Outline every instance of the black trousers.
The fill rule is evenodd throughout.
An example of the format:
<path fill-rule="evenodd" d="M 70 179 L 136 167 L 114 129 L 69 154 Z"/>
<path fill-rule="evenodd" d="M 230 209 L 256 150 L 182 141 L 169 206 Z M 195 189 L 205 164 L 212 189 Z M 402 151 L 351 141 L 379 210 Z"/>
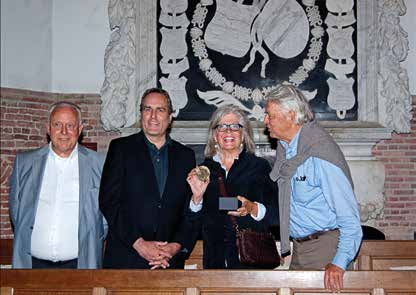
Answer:
<path fill-rule="evenodd" d="M 55 262 L 47 260 L 39 259 L 32 256 L 32 269 L 77 269 L 78 260 L 76 259 L 69 260 L 65 261 L 59 261 Z"/>

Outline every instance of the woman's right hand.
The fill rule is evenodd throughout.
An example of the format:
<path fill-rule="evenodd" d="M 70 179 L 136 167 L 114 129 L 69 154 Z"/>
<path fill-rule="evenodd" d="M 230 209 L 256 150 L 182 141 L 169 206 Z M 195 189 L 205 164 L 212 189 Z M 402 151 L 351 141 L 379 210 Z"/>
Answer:
<path fill-rule="evenodd" d="M 198 205 L 201 201 L 208 185 L 210 180 L 205 181 L 201 181 L 198 177 L 196 172 L 196 168 L 193 168 L 188 175 L 187 180 L 187 181 L 191 188 L 193 194 L 192 199 L 193 203 Z"/>

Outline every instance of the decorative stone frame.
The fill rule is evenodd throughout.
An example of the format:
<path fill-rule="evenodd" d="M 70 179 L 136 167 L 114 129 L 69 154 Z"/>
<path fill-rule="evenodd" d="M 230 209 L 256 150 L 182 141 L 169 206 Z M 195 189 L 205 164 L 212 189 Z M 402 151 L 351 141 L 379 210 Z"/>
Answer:
<path fill-rule="evenodd" d="M 406 59 L 408 50 L 407 33 L 400 27 L 400 17 L 406 13 L 406 8 L 403 0 L 359 0 L 357 4 L 357 45 L 358 120 L 352 122 L 328 121 L 322 123 L 332 135 L 341 147 L 352 169 L 357 195 L 363 211 L 368 212 L 367 216 L 362 216 L 362 221 L 372 220 L 382 212 L 384 181 L 384 167 L 372 155 L 372 148 L 379 140 L 391 138 L 391 132 L 410 132 L 411 100 L 406 69 L 402 68 L 400 63 Z M 111 29 L 111 38 L 106 50 L 105 59 L 105 79 L 101 92 L 103 103 L 101 117 L 106 130 L 120 130 L 125 136 L 137 131 L 140 100 L 138 100 L 145 89 L 156 86 L 157 58 L 157 35 L 156 28 L 157 0 L 110 0 L 108 9 Z M 184 144 L 205 144 L 206 140 L 208 121 L 175 121 L 173 125 L 171 136 Z M 255 140 L 259 147 L 258 152 L 263 155 L 272 155 L 273 151 L 267 147 L 269 143 L 262 122 L 254 122 Z"/>

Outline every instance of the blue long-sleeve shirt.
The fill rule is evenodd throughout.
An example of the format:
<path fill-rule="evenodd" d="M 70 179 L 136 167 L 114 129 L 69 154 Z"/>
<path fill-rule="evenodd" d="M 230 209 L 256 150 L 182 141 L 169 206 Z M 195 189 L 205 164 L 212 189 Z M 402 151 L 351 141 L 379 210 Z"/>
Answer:
<path fill-rule="evenodd" d="M 355 256 L 359 248 L 362 237 L 362 232 L 359 215 L 357 202 L 351 185 L 348 179 L 340 168 L 329 162 L 315 157 L 310 157 L 301 165 L 297 169 L 291 181 L 290 224 L 290 236 L 294 238 L 304 237 L 318 231 L 324 231 L 338 228 L 340 231 L 340 236 L 337 251 L 332 261 L 333 264 L 345 269 Z M 299 131 L 289 144 L 282 142 L 283 147 L 286 149 L 286 159 L 290 159 L 296 155 L 299 136 Z"/>

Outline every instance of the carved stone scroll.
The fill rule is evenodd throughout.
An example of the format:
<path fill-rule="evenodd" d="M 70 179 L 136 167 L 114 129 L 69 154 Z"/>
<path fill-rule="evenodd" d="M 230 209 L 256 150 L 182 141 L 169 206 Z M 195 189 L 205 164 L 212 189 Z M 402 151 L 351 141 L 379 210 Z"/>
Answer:
<path fill-rule="evenodd" d="M 136 120 L 136 96 L 137 98 L 135 83 L 136 45 L 137 41 L 135 37 L 136 32 L 135 19 L 135 0 L 110 0 L 108 9 L 110 26 L 111 32 L 109 44 L 107 46 L 104 59 L 105 79 L 101 91 L 101 98 L 102 102 L 101 109 L 101 119 L 105 130 L 116 130 L 133 125 Z"/>
<path fill-rule="evenodd" d="M 412 108 L 407 71 L 399 64 L 406 59 L 409 50 L 408 35 L 400 25 L 400 17 L 406 13 L 406 7 L 403 0 L 386 0 L 380 1 L 379 8 L 380 12 L 378 16 L 377 45 L 380 53 L 379 58 L 379 94 L 382 101 L 381 105 L 383 108 L 382 124 L 398 132 L 410 132 L 410 122 L 412 118 L 411 112 Z"/>

